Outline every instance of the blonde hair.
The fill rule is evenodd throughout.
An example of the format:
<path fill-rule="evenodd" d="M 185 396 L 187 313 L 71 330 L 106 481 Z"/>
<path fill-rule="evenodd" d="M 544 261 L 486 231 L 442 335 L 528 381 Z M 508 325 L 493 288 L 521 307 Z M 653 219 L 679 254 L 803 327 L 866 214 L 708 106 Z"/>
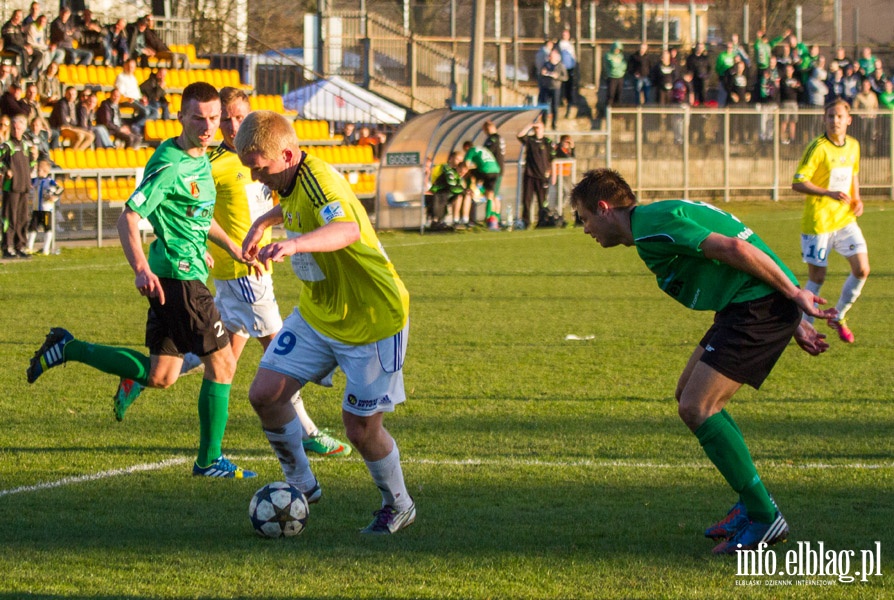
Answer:
<path fill-rule="evenodd" d="M 285 148 L 299 148 L 299 141 L 292 124 L 283 116 L 272 111 L 261 110 L 249 113 L 241 124 L 234 142 L 235 148 L 240 157 L 257 152 L 269 159 L 277 158 Z"/>

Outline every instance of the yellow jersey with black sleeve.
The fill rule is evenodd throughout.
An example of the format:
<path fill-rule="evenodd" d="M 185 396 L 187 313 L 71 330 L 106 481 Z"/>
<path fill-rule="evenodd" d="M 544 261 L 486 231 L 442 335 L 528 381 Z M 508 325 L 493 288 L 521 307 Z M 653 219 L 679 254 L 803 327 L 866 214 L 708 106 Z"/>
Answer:
<path fill-rule="evenodd" d="M 253 221 L 273 208 L 274 202 L 270 190 L 264 185 L 258 182 L 252 181 L 250 170 L 242 164 L 236 152 L 224 143 L 209 152 L 212 176 L 217 193 L 217 199 L 214 211 L 214 218 L 231 239 L 240 247 Z M 220 280 L 235 280 L 250 274 L 248 266 L 236 261 L 222 248 L 216 244 L 209 244 L 208 249 L 214 261 L 210 271 L 213 278 Z M 268 229 L 260 241 L 261 246 L 270 244 L 271 234 Z"/>
<path fill-rule="evenodd" d="M 817 138 L 809 145 L 801 159 L 793 179 L 793 183 L 810 182 L 822 188 L 846 193 L 853 199 L 855 177 L 859 171 L 860 149 L 859 141 L 847 135 L 842 146 L 835 145 L 826 135 Z M 849 203 L 824 196 L 807 195 L 802 216 L 802 234 L 820 234 L 836 231 L 857 220 Z"/>
<path fill-rule="evenodd" d="M 334 222 L 353 222 L 359 225 L 360 239 L 347 247 L 331 252 L 297 253 L 290 258 L 293 271 L 304 284 L 299 297 L 298 309 L 305 320 L 319 333 L 346 344 L 363 345 L 385 339 L 401 331 L 409 319 L 409 294 L 377 237 L 366 212 L 343 176 L 327 163 L 304 152 L 290 188 L 281 192 L 280 201 L 283 213 L 283 224 L 289 239 L 294 238 Z"/>

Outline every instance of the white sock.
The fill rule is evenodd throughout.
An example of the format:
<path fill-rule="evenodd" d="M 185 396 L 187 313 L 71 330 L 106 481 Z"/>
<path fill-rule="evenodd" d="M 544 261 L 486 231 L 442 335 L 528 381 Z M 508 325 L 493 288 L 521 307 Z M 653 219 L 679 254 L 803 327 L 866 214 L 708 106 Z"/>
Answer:
<path fill-rule="evenodd" d="M 28 233 L 27 246 L 27 248 L 29 252 L 33 251 L 34 244 L 36 239 L 36 231 L 32 231 Z"/>
<path fill-rule="evenodd" d="M 279 461 L 287 482 L 296 487 L 304 493 L 309 492 L 317 483 L 316 479 L 312 472 L 302 444 L 302 438 L 303 428 L 297 416 L 282 428 L 275 431 L 263 429 L 271 446 Z"/>
<path fill-rule="evenodd" d="M 45 233 L 45 237 L 43 249 L 43 254 L 46 255 L 50 254 L 52 244 L 54 237 L 54 231 L 48 231 Z M 29 250 L 31 250 L 33 244 L 29 244 Z"/>
<path fill-rule="evenodd" d="M 805 289 L 811 292 L 818 297 L 822 284 L 814 282 L 809 279 L 805 285 Z M 813 324 L 814 318 L 808 315 L 804 315 L 802 319 L 809 323 Z"/>
<path fill-rule="evenodd" d="M 389 505 L 400 511 L 406 510 L 411 506 L 412 500 L 406 488 L 400 462 L 400 455 L 396 442 L 394 442 L 393 449 L 386 457 L 374 462 L 365 461 L 368 469 L 375 483 L 382 493 L 383 501 L 383 506 Z"/>
<path fill-rule="evenodd" d="M 851 274 L 846 280 L 843 286 L 840 297 L 836 306 L 838 313 L 838 320 L 844 320 L 846 314 L 860 295 L 866 279 L 860 279 Z"/>

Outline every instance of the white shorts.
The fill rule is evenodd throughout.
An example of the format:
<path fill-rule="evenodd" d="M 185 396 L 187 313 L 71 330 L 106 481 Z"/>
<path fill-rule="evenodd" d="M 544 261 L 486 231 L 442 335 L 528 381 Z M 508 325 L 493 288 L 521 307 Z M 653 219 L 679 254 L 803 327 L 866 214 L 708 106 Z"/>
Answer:
<path fill-rule="evenodd" d="M 833 249 L 846 258 L 859 254 L 868 254 L 867 244 L 860 228 L 855 221 L 833 232 L 818 234 L 801 234 L 801 246 L 803 262 L 820 267 L 826 267 L 828 263 L 829 248 Z"/>
<path fill-rule="evenodd" d="M 226 329 L 242 337 L 264 337 L 277 333 L 283 323 L 275 297 L 271 275 L 267 274 L 260 277 L 248 276 L 232 280 L 214 280 L 216 292 L 214 300 Z"/>
<path fill-rule="evenodd" d="M 344 411 L 360 416 L 368 416 L 383 412 L 393 412 L 395 406 L 406 399 L 402 370 L 407 345 L 409 323 L 397 334 L 370 344 L 362 345 L 349 345 L 320 334 L 305 321 L 297 308 L 293 313 L 286 318 L 282 328 L 267 349 L 259 366 L 295 379 L 303 386 L 309 382 L 321 384 L 337 365 L 345 373 L 347 381 L 342 407 Z"/>

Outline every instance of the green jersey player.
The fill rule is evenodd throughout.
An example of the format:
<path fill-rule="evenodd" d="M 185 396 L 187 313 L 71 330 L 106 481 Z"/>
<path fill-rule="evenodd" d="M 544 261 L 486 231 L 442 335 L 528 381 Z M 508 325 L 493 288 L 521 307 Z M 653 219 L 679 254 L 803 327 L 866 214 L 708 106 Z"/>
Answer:
<path fill-rule="evenodd" d="M 221 118 L 221 103 L 216 88 L 200 81 L 184 88 L 179 116 L 183 133 L 162 143 L 147 163 L 143 180 L 128 202 L 117 224 L 122 247 L 135 276 L 135 288 L 150 301 L 145 335 L 150 356 L 127 348 L 102 346 L 75 339 L 66 329 L 54 327 L 32 359 L 26 374 L 31 384 L 48 369 L 67 362 L 80 362 L 147 387 L 167 388 L 178 379 L 185 352 L 197 353 L 205 365 L 205 373 L 199 396 L 200 438 L 198 455 L 193 468 L 193 475 L 230 478 L 255 477 L 255 473 L 239 468 L 221 454 L 221 444 L 227 420 L 230 388 L 236 366 L 228 337 L 210 293 L 204 283 L 209 273 L 204 259 L 208 238 L 225 248 L 235 260 L 255 264 L 243 259 L 241 248 L 232 242 L 212 218 L 216 196 L 206 149 L 213 140 Z M 143 249 L 138 224 L 144 217 L 152 224 L 156 237 L 146 257 Z M 121 388 L 116 396 L 116 415 L 120 417 L 140 387 Z"/>
<path fill-rule="evenodd" d="M 722 540 L 714 552 L 722 555 L 784 540 L 788 533 L 788 525 L 760 479 L 740 429 L 724 407 L 743 383 L 758 389 L 792 338 L 812 356 L 824 352 L 829 346 L 802 314 L 825 318 L 834 317 L 835 309 L 821 310 L 814 305 L 826 301 L 801 288 L 792 273 L 752 230 L 733 216 L 710 205 L 680 200 L 671 200 L 640 206 L 625 180 L 615 170 L 599 169 L 588 172 L 572 191 L 571 202 L 583 222 L 585 232 L 605 247 L 634 246 L 664 292 L 691 309 L 716 311 L 714 322 L 691 356 L 676 386 L 679 416 L 699 440 L 705 452 L 740 498 L 724 519 L 706 530 L 706 537 Z"/>

